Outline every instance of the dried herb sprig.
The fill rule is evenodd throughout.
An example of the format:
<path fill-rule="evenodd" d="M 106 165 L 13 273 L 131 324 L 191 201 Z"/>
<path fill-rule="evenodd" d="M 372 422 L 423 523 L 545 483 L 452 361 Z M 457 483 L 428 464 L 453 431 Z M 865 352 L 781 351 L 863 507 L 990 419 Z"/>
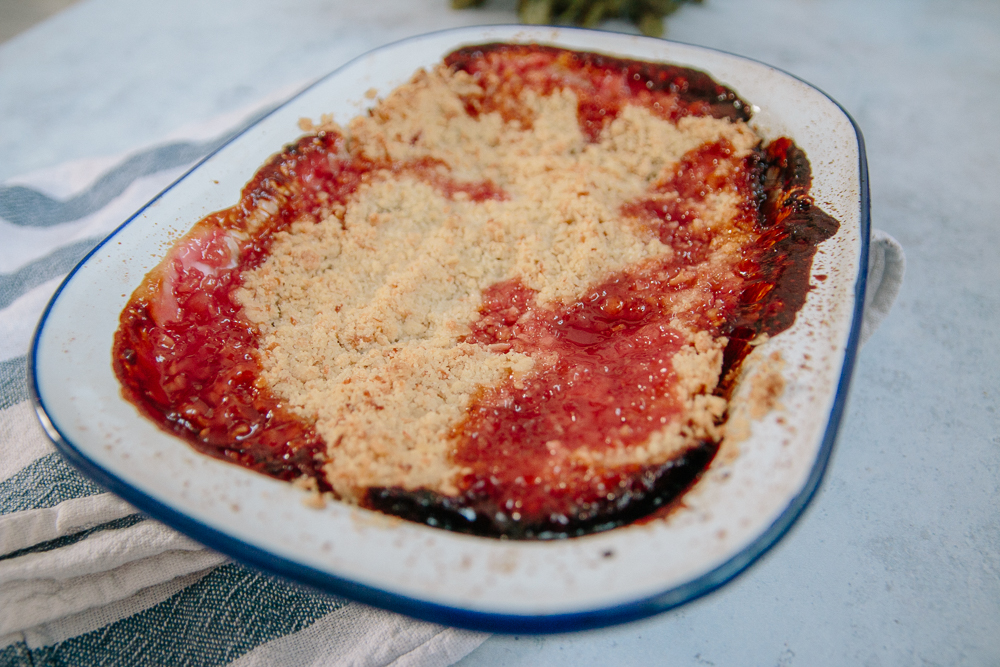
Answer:
<path fill-rule="evenodd" d="M 704 0 L 519 0 L 518 9 L 520 20 L 525 24 L 545 25 L 556 24 L 595 27 L 603 20 L 613 18 L 621 18 L 633 21 L 643 34 L 660 38 L 665 32 L 663 19 L 676 11 L 684 3 L 700 3 Z M 483 5 L 485 0 L 451 0 L 452 8 L 463 9 Z"/>

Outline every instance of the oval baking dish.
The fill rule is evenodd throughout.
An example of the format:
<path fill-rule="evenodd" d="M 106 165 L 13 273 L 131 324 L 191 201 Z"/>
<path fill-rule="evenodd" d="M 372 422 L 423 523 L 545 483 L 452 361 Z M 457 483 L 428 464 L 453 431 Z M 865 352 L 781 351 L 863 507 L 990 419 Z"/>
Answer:
<path fill-rule="evenodd" d="M 489 631 L 558 632 L 620 623 L 663 611 L 711 591 L 738 574 L 784 535 L 814 494 L 832 450 L 848 392 L 860 328 L 869 235 L 867 170 L 861 133 L 841 106 L 808 84 L 766 65 L 717 51 L 647 38 L 573 29 L 503 26 L 452 30 L 408 39 L 359 57 L 307 89 L 201 162 L 122 226 L 74 269 L 44 312 L 30 352 L 31 387 L 39 418 L 61 452 L 81 470 L 149 515 L 240 561 L 309 586 L 431 621 Z M 261 163 L 298 135 L 298 120 L 333 113 L 338 120 L 353 117 L 372 105 L 368 90 L 385 93 L 408 80 L 417 67 L 432 67 L 446 54 L 464 45 L 499 41 L 544 44 L 691 67 L 706 72 L 754 105 L 753 128 L 767 140 L 786 135 L 804 149 L 812 165 L 814 202 L 841 222 L 836 235 L 821 244 L 812 265 L 811 291 L 793 326 L 759 347 L 743 367 L 733 404 L 752 391 L 759 358 L 778 352 L 784 361 L 781 404 L 763 416 L 745 415 L 750 431 L 734 457 L 716 459 L 670 515 L 584 537 L 544 542 L 515 542 L 451 533 L 335 502 L 319 510 L 303 505 L 301 492 L 290 485 L 197 454 L 184 442 L 158 429 L 123 398 L 111 364 L 112 339 L 128 296 L 178 237 L 205 215 L 231 205 Z"/>

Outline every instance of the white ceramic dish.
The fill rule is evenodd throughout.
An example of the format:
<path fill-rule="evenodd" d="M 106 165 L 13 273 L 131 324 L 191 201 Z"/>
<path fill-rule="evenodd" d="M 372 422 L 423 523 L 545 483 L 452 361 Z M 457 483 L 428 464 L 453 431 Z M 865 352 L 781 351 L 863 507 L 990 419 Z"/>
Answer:
<path fill-rule="evenodd" d="M 38 416 L 61 451 L 84 472 L 146 513 L 220 551 L 272 573 L 382 607 L 442 623 L 495 631 L 563 631 L 618 623 L 653 614 L 711 591 L 744 569 L 782 536 L 814 494 L 830 454 L 845 402 L 858 339 L 869 233 L 866 166 L 861 134 L 847 114 L 822 92 L 772 67 L 721 52 L 654 39 L 580 30 L 514 27 L 464 28 L 410 39 L 362 56 L 311 87 L 205 160 L 117 230 L 70 274 L 45 312 L 34 340 L 30 365 Z M 301 493 L 289 485 L 201 455 L 145 419 L 122 398 L 111 365 L 112 337 L 128 297 L 173 241 L 204 215 L 235 203 L 246 180 L 282 145 L 298 137 L 297 119 L 329 113 L 344 121 L 371 105 L 363 93 L 373 88 L 384 94 L 459 46 L 496 41 L 536 42 L 689 66 L 706 71 L 756 106 L 753 124 L 765 137 L 790 136 L 805 149 L 813 167 L 815 201 L 840 221 L 841 228 L 817 253 L 812 271 L 829 277 L 816 282 L 793 327 L 766 344 L 767 351 L 780 350 L 787 363 L 782 407 L 753 424 L 753 433 L 732 465 L 714 464 L 685 499 L 685 507 L 666 519 L 581 538 L 549 542 L 510 542 L 454 534 L 335 503 L 320 511 L 303 506 Z"/>

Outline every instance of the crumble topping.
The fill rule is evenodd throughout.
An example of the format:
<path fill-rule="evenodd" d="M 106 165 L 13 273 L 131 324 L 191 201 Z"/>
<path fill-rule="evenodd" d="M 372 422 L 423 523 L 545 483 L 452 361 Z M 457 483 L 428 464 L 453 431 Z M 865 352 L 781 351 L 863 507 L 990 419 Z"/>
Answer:
<path fill-rule="evenodd" d="M 595 143 L 587 143 L 576 120 L 578 100 L 568 89 L 545 96 L 525 90 L 521 100 L 533 119 L 530 128 L 504 121 L 498 112 L 471 117 L 461 101 L 474 84 L 467 73 L 442 67 L 420 72 L 380 103 L 370 115 L 353 119 L 344 132 L 349 151 L 366 159 L 399 163 L 429 162 L 455 180 L 492 182 L 502 190 L 503 198 L 472 201 L 461 194 L 451 197 L 418 178 L 383 169 L 357 191 L 345 207 L 316 224 L 302 221 L 277 234 L 269 256 L 259 268 L 245 273 L 238 298 L 249 320 L 259 327 L 263 378 L 296 414 L 313 421 L 328 447 L 327 480 L 340 497 L 357 499 L 369 487 L 396 486 L 455 494 L 463 468 L 449 456 L 455 446 L 450 436 L 479 390 L 531 372 L 537 361 L 526 354 L 460 342 L 478 318 L 485 288 L 514 278 L 533 291 L 540 306 L 572 302 L 608 275 L 673 253 L 639 217 L 622 217 L 621 208 L 667 178 L 684 154 L 703 145 L 728 141 L 734 165 L 747 156 L 760 140 L 744 123 L 708 117 L 686 117 L 674 124 L 640 107 L 626 106 Z M 704 439 L 715 439 L 726 401 L 711 395 L 718 381 L 726 338 L 714 338 L 685 320 L 685 312 L 703 305 L 705 292 L 696 280 L 689 289 L 676 291 L 677 327 L 686 343 L 672 359 L 677 396 L 684 410 L 640 446 L 572 450 L 569 457 L 585 465 L 660 464 Z M 706 196 L 691 227 L 712 232 L 729 227 L 740 203 L 736 192 L 724 189 Z M 706 273 L 729 272 L 750 235 L 731 229 L 715 238 L 709 260 L 697 270 Z"/>
<path fill-rule="evenodd" d="M 205 453 L 300 486 L 317 507 L 329 496 L 425 524 L 490 537 L 548 539 L 602 531 L 669 509 L 716 456 L 729 460 L 750 421 L 775 406 L 783 387 L 777 359 L 729 405 L 751 348 L 788 328 L 805 301 L 815 248 L 839 228 L 810 198 L 811 170 L 804 152 L 783 136 L 765 145 L 748 127 L 749 107 L 736 94 L 697 70 L 535 45 L 489 44 L 459 49 L 341 128 L 329 117 L 299 122 L 306 134 L 267 161 L 245 187 L 236 205 L 203 218 L 144 279 L 122 312 L 111 358 L 125 397 L 150 419 Z"/>

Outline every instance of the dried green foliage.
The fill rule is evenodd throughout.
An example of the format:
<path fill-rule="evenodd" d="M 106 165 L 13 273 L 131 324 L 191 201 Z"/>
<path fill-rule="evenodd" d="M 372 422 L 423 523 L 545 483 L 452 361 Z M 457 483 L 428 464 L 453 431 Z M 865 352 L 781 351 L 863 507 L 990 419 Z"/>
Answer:
<path fill-rule="evenodd" d="M 642 33 L 650 36 L 659 37 L 663 36 L 665 31 L 663 19 L 677 10 L 684 3 L 700 3 L 704 0 L 519 0 L 518 10 L 521 21 L 526 24 L 545 25 L 578 25 L 586 27 L 596 27 L 603 19 L 622 18 L 634 22 Z M 452 8 L 461 9 L 482 5 L 485 0 L 451 0 Z"/>

